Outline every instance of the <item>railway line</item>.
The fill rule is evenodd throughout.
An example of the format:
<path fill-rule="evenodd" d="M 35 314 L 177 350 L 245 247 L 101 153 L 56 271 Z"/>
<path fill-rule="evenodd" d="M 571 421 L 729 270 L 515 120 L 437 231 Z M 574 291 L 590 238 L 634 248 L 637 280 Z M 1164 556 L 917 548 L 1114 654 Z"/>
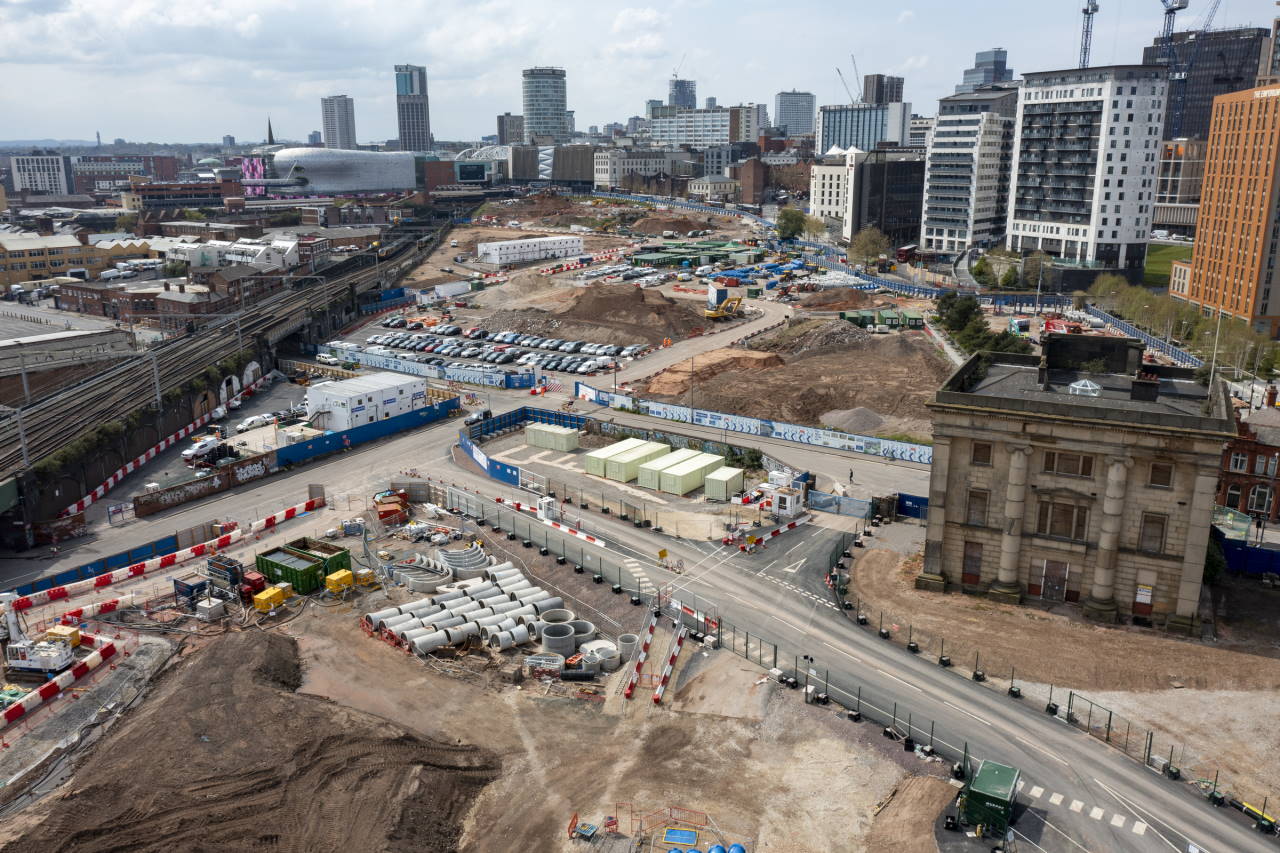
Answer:
<path fill-rule="evenodd" d="M 157 403 L 157 385 L 160 395 L 197 377 L 203 370 L 235 350 L 240 342 L 264 338 L 272 344 L 306 323 L 312 312 L 377 284 L 378 268 L 368 267 L 316 284 L 276 294 L 193 335 L 169 341 L 18 410 L 0 412 L 0 479 L 22 472 L 100 424 L 114 420 L 134 410 Z"/>

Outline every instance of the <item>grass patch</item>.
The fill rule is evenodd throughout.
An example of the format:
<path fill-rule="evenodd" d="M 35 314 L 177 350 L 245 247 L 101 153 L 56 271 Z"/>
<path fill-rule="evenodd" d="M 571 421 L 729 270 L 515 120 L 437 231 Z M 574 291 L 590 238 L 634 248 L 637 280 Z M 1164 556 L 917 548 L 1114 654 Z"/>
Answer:
<path fill-rule="evenodd" d="M 878 433 L 874 436 L 881 439 L 928 446 L 932 446 L 933 442 L 931 438 L 923 438 L 907 433 Z"/>
<path fill-rule="evenodd" d="M 1189 245 L 1174 245 L 1150 244 L 1147 248 L 1146 262 L 1144 274 L 1144 284 L 1148 286 L 1167 288 L 1169 284 L 1172 262 L 1179 260 L 1191 260 L 1193 247 Z"/>

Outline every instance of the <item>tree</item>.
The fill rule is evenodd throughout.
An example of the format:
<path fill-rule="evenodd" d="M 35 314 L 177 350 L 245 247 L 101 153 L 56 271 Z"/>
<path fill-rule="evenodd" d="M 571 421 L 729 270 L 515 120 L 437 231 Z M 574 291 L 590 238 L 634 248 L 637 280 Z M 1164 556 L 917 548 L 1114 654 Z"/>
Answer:
<path fill-rule="evenodd" d="M 869 266 L 883 254 L 887 254 L 891 247 L 891 243 L 889 239 L 884 233 L 874 226 L 867 226 L 857 233 L 851 242 L 849 250 L 849 255 L 863 260 L 864 265 Z"/>
<path fill-rule="evenodd" d="M 947 305 L 944 312 L 943 307 L 944 300 L 939 300 L 940 317 L 941 325 L 950 332 L 957 333 L 969 326 L 975 320 L 985 323 L 980 305 L 974 296 L 965 296 L 946 301 Z"/>
<path fill-rule="evenodd" d="M 116 229 L 120 231 L 132 231 L 137 224 L 138 218 L 137 213 L 127 213 L 116 216 L 115 223 Z"/>
<path fill-rule="evenodd" d="M 1018 283 L 1018 277 L 1016 268 L 1009 266 L 999 280 L 1000 287 L 1010 289 L 1016 288 Z"/>
<path fill-rule="evenodd" d="M 196 209 L 192 209 L 188 208 L 183 210 L 183 219 L 187 221 L 206 221 L 208 217 L 203 213 Z"/>
<path fill-rule="evenodd" d="M 827 231 L 825 223 L 820 217 L 814 216 L 805 216 L 804 233 L 807 237 L 815 239 L 824 235 Z"/>
<path fill-rule="evenodd" d="M 1084 291 L 1077 290 L 1072 293 L 1072 301 L 1073 309 L 1079 311 L 1084 310 L 1087 304 L 1087 300 L 1088 294 Z"/>
<path fill-rule="evenodd" d="M 1022 266 L 1022 276 L 1024 285 L 1033 289 L 1042 281 L 1041 276 L 1042 272 L 1046 283 L 1051 275 L 1052 265 L 1052 258 L 1043 252 L 1037 250 L 1024 259 Z"/>
<path fill-rule="evenodd" d="M 795 240 L 806 228 L 806 216 L 799 209 L 789 207 L 780 210 L 775 227 L 780 240 Z"/>

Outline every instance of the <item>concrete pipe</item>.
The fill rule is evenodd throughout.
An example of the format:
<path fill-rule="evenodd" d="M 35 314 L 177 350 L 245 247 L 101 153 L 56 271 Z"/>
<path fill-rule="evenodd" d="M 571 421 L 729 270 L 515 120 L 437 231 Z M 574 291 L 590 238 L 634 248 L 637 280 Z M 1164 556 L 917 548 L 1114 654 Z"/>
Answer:
<path fill-rule="evenodd" d="M 542 614 L 555 609 L 563 608 L 564 602 L 562 598 L 558 597 L 552 597 L 544 599 L 538 600 L 531 603 L 536 613 Z"/>
<path fill-rule="evenodd" d="M 513 631 L 518 625 L 515 619 L 509 618 L 495 626 L 500 630 Z"/>
<path fill-rule="evenodd" d="M 523 616 L 537 616 L 532 606 L 525 605 L 515 610 L 508 611 L 504 614 L 509 617 L 517 620 L 517 623 Z"/>
<path fill-rule="evenodd" d="M 480 628 L 474 623 L 469 622 L 458 626 L 449 628 L 444 631 L 446 636 L 448 645 L 455 645 L 463 642 L 468 638 L 474 636 L 478 636 Z"/>
<path fill-rule="evenodd" d="M 400 606 L 399 608 L 402 613 L 407 612 L 427 606 L 432 604 L 430 597 L 425 597 L 408 602 Z"/>
<path fill-rule="evenodd" d="M 568 624 L 572 629 L 575 642 L 575 646 L 580 646 L 585 643 L 595 639 L 597 631 L 596 626 L 591 622 L 587 620 L 574 620 Z"/>
<path fill-rule="evenodd" d="M 505 601 L 501 602 L 488 604 L 489 609 L 495 613 L 505 613 L 519 609 L 523 606 L 519 602 L 513 601 Z"/>
<path fill-rule="evenodd" d="M 423 619 L 436 614 L 444 612 L 446 609 L 444 605 L 428 605 L 417 608 L 403 611 L 412 615 L 416 618 Z"/>
<path fill-rule="evenodd" d="M 446 644 L 447 640 L 447 636 L 445 632 L 441 631 L 437 631 L 417 638 L 413 641 L 412 647 L 416 654 L 423 655 L 440 648 Z"/>
<path fill-rule="evenodd" d="M 397 607 L 393 607 L 365 614 L 364 619 L 375 630 L 380 630 L 386 619 L 395 616 L 401 615 L 401 610 Z"/>
<path fill-rule="evenodd" d="M 442 630 L 462 625 L 468 621 L 466 616 L 451 616 L 445 617 L 442 613 L 441 617 L 434 618 L 423 623 L 424 628 L 429 625 L 437 630 Z"/>
<path fill-rule="evenodd" d="M 538 601 L 547 599 L 552 597 L 552 593 L 540 588 L 535 588 L 527 590 L 521 590 L 511 594 L 516 596 L 516 599 L 524 603 L 532 603 Z"/>
<path fill-rule="evenodd" d="M 540 637 L 543 650 L 568 657 L 573 655 L 576 651 L 576 646 L 573 627 L 567 623 L 549 625 L 544 629 Z"/>
<path fill-rule="evenodd" d="M 470 621 L 475 621 L 478 623 L 483 619 L 495 616 L 496 614 L 490 609 L 486 607 L 482 607 L 481 609 L 462 614 Z"/>
<path fill-rule="evenodd" d="M 542 632 L 548 624 L 539 620 L 534 616 L 532 621 L 522 622 L 521 626 L 528 629 L 531 637 L 536 638 L 540 637 Z"/>
<path fill-rule="evenodd" d="M 522 614 L 516 618 L 519 624 L 532 624 L 541 621 L 539 616 L 533 612 L 529 614 Z M 532 610 L 532 606 L 528 609 Z"/>
<path fill-rule="evenodd" d="M 470 595 L 471 600 L 485 601 L 497 598 L 506 599 L 507 595 L 503 590 L 495 588 L 474 593 Z"/>
<path fill-rule="evenodd" d="M 608 650 L 605 650 L 600 654 L 602 670 L 606 672 L 615 672 L 621 667 L 622 661 L 620 653 L 616 648 Z"/>
<path fill-rule="evenodd" d="M 574 613 L 568 609 L 560 608 L 553 608 L 551 609 L 545 609 L 540 612 L 540 617 L 542 621 L 550 624 L 570 622 L 576 618 Z"/>
<path fill-rule="evenodd" d="M 497 581 L 502 579 L 522 575 L 521 570 L 513 567 L 513 564 L 509 561 L 505 562 L 487 569 L 484 576 L 491 581 Z"/>
<path fill-rule="evenodd" d="M 480 602 L 472 600 L 467 600 L 466 602 L 458 604 L 456 607 L 450 607 L 448 611 L 456 615 L 461 615 L 482 609 L 483 605 Z"/>
<path fill-rule="evenodd" d="M 470 619 L 480 626 L 484 627 L 497 625 L 505 621 L 511 621 L 508 616 L 501 614 L 491 615 Z M 469 613 L 469 617 L 474 615 Z"/>
<path fill-rule="evenodd" d="M 497 588 L 495 584 L 489 581 L 478 578 L 458 585 L 467 596 L 473 596 L 478 593 Z"/>
<path fill-rule="evenodd" d="M 465 597 L 465 591 L 458 589 L 452 589 L 440 592 L 428 598 L 432 604 L 440 604 L 461 599 Z"/>
<path fill-rule="evenodd" d="M 639 645 L 639 637 L 635 634 L 623 634 L 618 636 L 618 649 L 621 659 L 628 661 L 632 660 Z"/>
<path fill-rule="evenodd" d="M 488 641 L 489 638 L 499 633 L 512 631 L 517 626 L 514 620 L 506 620 L 496 624 L 486 625 L 482 625 L 480 636 L 482 640 Z"/>
<path fill-rule="evenodd" d="M 396 636 L 402 639 L 405 632 L 423 627 L 426 623 L 421 620 L 415 618 L 407 622 L 401 623 L 390 629 Z"/>
<path fill-rule="evenodd" d="M 421 637 L 429 635 L 438 631 L 432 626 L 426 626 L 417 628 L 404 632 L 400 639 L 412 648 L 414 641 Z"/>
<path fill-rule="evenodd" d="M 399 615 L 391 617 L 383 621 L 382 628 L 393 630 L 399 626 L 411 621 L 415 621 L 415 617 L 409 614 L 399 614 Z"/>
<path fill-rule="evenodd" d="M 503 592 L 509 597 L 514 599 L 518 599 L 518 593 L 525 592 L 531 592 L 537 589 L 528 579 L 522 579 L 521 581 L 512 585 L 503 588 Z"/>
<path fill-rule="evenodd" d="M 530 642 L 535 638 L 527 626 L 515 626 L 509 630 L 516 645 L 521 645 Z"/>
<path fill-rule="evenodd" d="M 500 588 L 508 592 L 517 589 L 529 587 L 533 585 L 530 579 L 522 575 L 519 575 L 497 580 L 496 585 Z"/>
<path fill-rule="evenodd" d="M 489 638 L 488 643 L 489 647 L 498 650 L 505 650 L 511 648 L 515 645 L 514 640 L 510 632 L 505 631 L 494 635 Z"/>

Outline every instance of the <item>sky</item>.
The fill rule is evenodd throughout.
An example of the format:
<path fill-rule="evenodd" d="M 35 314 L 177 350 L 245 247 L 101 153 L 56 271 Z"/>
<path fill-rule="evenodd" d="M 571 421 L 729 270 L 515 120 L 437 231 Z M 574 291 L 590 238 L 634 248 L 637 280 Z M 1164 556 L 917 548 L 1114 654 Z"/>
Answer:
<path fill-rule="evenodd" d="M 200 4 L 157 0 L 0 0 L 0 139 L 90 139 L 177 142 L 220 141 L 224 133 L 249 142 L 262 140 L 269 114 L 277 137 L 301 140 L 320 127 L 320 97 L 344 93 L 354 98 L 358 140 L 373 143 L 396 137 L 393 64 L 410 63 L 428 67 L 432 132 L 439 140 L 476 140 L 495 131 L 496 114 L 521 112 L 520 70 L 535 65 L 555 65 L 567 70 L 568 101 L 580 130 L 642 114 L 647 98 L 665 98 L 672 71 L 696 80 L 699 102 L 709 95 L 726 105 L 772 101 L 779 90 L 811 91 L 821 105 L 848 102 L 835 68 L 839 66 L 856 92 L 851 52 L 861 74 L 887 73 L 906 77 L 905 97 L 921 115 L 934 115 L 938 97 L 950 94 L 976 51 L 1003 46 L 1016 73 L 1074 67 L 1078 60 L 1081 0 L 900 0 L 896 3 L 864 0 L 684 0 L 608 3 L 584 0 L 228 0 Z M 1160 0 L 1101 0 L 1094 27 L 1093 64 L 1136 63 L 1162 25 Z M 1213 26 L 1268 26 L 1279 9 L 1269 0 L 1222 0 Z M 1194 0 L 1179 17 L 1179 30 L 1198 24 L 1211 0 Z"/>

